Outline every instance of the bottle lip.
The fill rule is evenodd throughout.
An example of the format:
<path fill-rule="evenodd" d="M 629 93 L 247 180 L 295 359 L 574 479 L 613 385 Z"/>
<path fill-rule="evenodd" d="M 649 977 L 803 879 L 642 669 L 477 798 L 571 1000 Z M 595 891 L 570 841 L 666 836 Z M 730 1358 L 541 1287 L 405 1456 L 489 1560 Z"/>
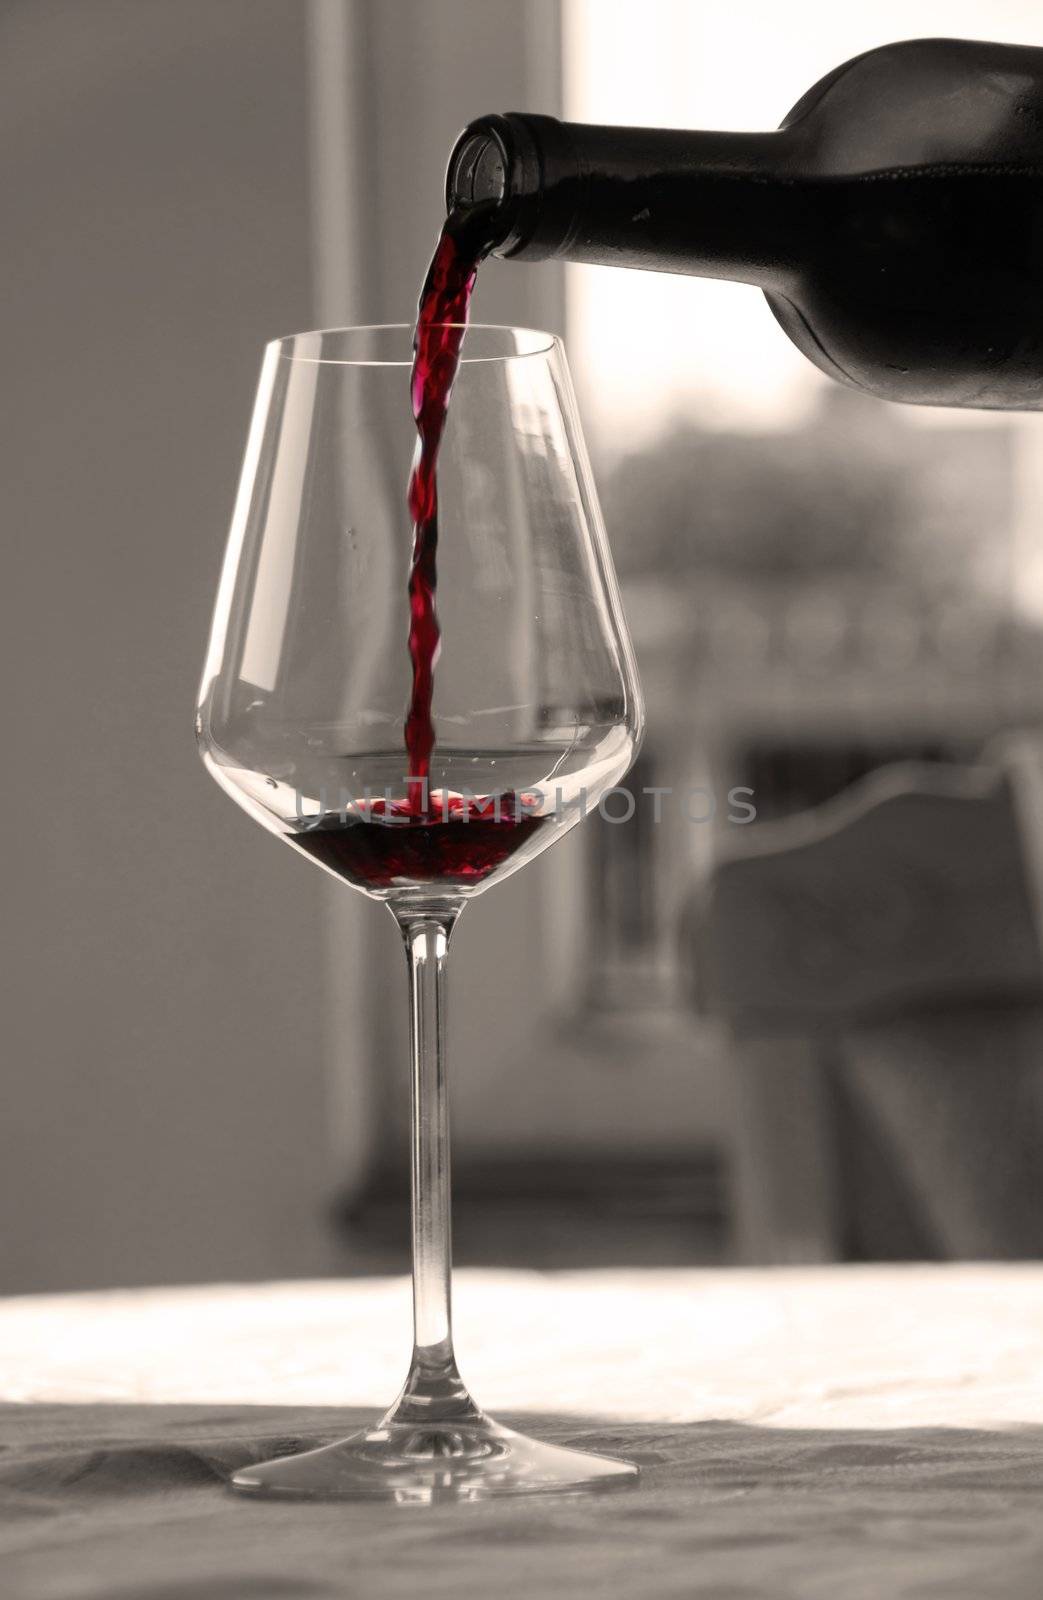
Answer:
<path fill-rule="evenodd" d="M 517 113 L 487 115 L 470 122 L 460 134 L 448 160 L 445 185 L 446 212 L 465 215 L 480 208 L 486 213 L 494 238 L 492 253 L 506 258 L 526 249 L 540 218 L 544 186 L 540 151 L 524 116 Z"/>
<path fill-rule="evenodd" d="M 364 368 L 412 368 L 414 357 L 415 322 L 333 327 L 303 331 L 274 339 L 265 346 L 266 356 L 309 365 Z M 539 356 L 547 358 L 563 344 L 556 335 L 542 330 L 503 324 L 445 322 L 434 325 L 440 328 L 455 328 L 468 333 L 459 359 L 461 367 L 511 363 Z"/>

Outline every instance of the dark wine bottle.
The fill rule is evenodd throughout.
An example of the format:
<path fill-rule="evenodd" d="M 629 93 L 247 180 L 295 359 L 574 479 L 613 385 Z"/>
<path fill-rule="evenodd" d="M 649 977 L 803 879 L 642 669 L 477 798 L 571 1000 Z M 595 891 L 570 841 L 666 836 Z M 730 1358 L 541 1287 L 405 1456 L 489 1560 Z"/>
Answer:
<path fill-rule="evenodd" d="M 870 51 L 838 67 L 801 98 L 778 131 L 765 133 L 694 132 L 572 124 L 527 114 L 482 117 L 468 126 L 453 149 L 447 179 L 447 205 L 457 215 L 476 205 L 495 210 L 496 254 L 515 260 L 561 259 L 731 279 L 759 286 L 789 337 L 823 372 L 884 399 L 923 404 L 1004 409 L 1043 409 L 1043 49 L 958 40 L 903 41 Z"/>

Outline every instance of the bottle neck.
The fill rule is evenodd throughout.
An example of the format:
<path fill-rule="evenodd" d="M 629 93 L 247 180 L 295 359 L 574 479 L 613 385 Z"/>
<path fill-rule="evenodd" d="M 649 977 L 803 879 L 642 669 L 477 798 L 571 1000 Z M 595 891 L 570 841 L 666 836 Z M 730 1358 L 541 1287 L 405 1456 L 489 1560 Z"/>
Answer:
<path fill-rule="evenodd" d="M 481 119 L 466 130 L 451 158 L 446 187 L 449 207 L 494 203 L 500 214 L 500 236 L 494 253 L 515 260 L 559 259 L 730 279 L 781 288 L 792 270 L 791 243 L 800 230 L 795 216 L 800 194 L 791 177 L 792 131 L 768 133 L 696 132 L 564 123 L 550 117 L 515 114 Z"/>

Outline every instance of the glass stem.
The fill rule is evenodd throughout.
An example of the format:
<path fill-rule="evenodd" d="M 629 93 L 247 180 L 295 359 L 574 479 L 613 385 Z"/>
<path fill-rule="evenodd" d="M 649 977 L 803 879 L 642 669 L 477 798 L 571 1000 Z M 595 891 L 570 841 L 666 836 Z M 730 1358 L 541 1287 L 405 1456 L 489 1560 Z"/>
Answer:
<path fill-rule="evenodd" d="M 410 1372 L 400 1397 L 385 1421 L 403 1423 L 459 1419 L 479 1415 L 456 1370 L 451 1323 L 451 1228 L 449 1126 L 445 1055 L 447 949 L 459 908 L 448 911 L 396 916 L 405 943 L 410 985 L 411 1095 L 411 1192 L 414 1343 Z"/>

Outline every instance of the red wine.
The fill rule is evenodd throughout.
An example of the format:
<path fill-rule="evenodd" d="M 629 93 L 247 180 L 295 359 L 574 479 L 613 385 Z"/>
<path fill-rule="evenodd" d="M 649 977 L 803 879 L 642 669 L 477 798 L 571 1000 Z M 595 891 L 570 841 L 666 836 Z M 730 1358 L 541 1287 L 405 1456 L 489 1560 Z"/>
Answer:
<path fill-rule="evenodd" d="M 342 878 L 363 889 L 376 890 L 436 882 L 447 886 L 468 887 L 483 883 L 526 844 L 549 819 L 526 810 L 534 798 L 509 794 L 477 800 L 451 796 L 440 797 L 436 791 L 429 798 L 422 818 L 417 817 L 411 801 L 390 804 L 375 799 L 366 808 L 366 816 L 348 817 L 337 814 L 323 816 L 315 826 L 290 835 L 292 842 Z"/>
<path fill-rule="evenodd" d="M 408 644 L 412 667 L 412 685 L 404 732 L 408 764 L 408 807 L 413 815 L 422 816 L 435 736 L 432 715 L 435 670 L 441 639 L 436 607 L 438 524 L 438 458 L 479 262 L 493 243 L 480 209 L 464 217 L 452 212 L 444 225 L 419 297 L 411 382 L 411 403 L 419 438 L 408 488 L 408 508 L 413 527 L 413 549 L 408 588 L 410 618 Z"/>

